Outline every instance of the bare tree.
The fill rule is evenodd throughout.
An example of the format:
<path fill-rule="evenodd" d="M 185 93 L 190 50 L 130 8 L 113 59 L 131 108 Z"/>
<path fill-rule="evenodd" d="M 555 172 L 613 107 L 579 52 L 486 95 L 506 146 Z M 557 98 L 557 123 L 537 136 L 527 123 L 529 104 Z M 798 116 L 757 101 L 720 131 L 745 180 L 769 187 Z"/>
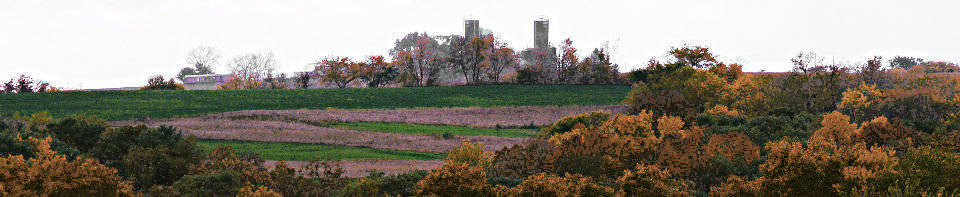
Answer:
<path fill-rule="evenodd" d="M 188 66 L 182 68 L 177 77 L 182 81 L 186 75 L 209 74 L 215 73 L 213 68 L 218 64 L 218 62 L 221 57 L 219 51 L 212 47 L 206 46 L 200 46 L 193 49 L 189 52 L 187 57 L 186 62 Z"/>
<path fill-rule="evenodd" d="M 271 73 L 275 70 L 276 64 L 274 54 L 270 51 L 262 51 L 255 53 L 250 53 L 234 57 L 229 64 L 231 70 L 234 75 L 247 77 L 252 77 L 257 79 L 261 79 L 267 76 L 267 74 Z"/>
<path fill-rule="evenodd" d="M 266 79 L 271 76 L 276 67 L 276 63 L 273 52 L 268 51 L 263 51 L 255 53 L 250 53 L 234 57 L 228 65 L 231 70 L 233 75 L 231 79 L 220 86 L 221 89 L 248 89 L 259 88 L 262 82 Z"/>

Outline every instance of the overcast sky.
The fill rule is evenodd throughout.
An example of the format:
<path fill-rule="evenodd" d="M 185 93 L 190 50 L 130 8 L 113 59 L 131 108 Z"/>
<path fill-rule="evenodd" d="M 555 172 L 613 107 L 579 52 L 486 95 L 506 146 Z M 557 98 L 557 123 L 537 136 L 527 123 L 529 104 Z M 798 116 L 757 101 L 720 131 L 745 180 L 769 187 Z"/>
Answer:
<path fill-rule="evenodd" d="M 25 73 L 65 88 L 94 88 L 142 86 L 149 76 L 159 74 L 172 76 L 183 67 L 188 50 L 203 45 L 221 49 L 223 63 L 236 55 L 263 50 L 273 50 L 282 72 L 305 70 L 309 64 L 320 57 L 331 55 L 359 57 L 375 54 L 385 55 L 396 39 L 409 32 L 419 31 L 434 34 L 463 34 L 463 18 L 479 18 L 481 27 L 491 30 L 519 49 L 532 46 L 533 20 L 542 15 L 551 19 L 550 39 L 554 44 L 569 36 L 584 54 L 607 40 L 615 44 L 616 61 L 623 72 L 638 67 L 651 57 L 663 57 L 668 48 L 686 43 L 709 46 L 725 61 L 742 63 L 748 71 L 784 71 L 790 68 L 789 58 L 802 51 L 813 51 L 831 61 L 858 64 L 875 55 L 890 57 L 897 55 L 919 56 L 929 60 L 960 61 L 960 4 L 956 1 L 908 0 L 801 0 L 797 1 L 749 0 L 604 1 L 600 0 L 498 1 L 405 0 L 315 1 L 184 0 L 179 1 L 91 0 L 0 0 L 0 78 Z M 216 71 L 225 72 L 227 68 L 219 67 Z"/>

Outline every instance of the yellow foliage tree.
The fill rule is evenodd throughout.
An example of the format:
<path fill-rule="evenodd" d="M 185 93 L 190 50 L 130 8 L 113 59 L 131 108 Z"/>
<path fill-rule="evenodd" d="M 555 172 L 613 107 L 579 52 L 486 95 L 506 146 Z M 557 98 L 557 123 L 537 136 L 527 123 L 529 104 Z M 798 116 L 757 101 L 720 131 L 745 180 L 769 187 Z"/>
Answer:
<path fill-rule="evenodd" d="M 50 149 L 51 138 L 37 139 L 32 137 L 25 140 L 35 146 L 37 150 L 37 157 L 26 159 L 21 155 L 11 155 L 0 158 L 0 196 L 138 196 L 132 190 L 133 188 L 131 184 L 120 179 L 116 170 L 103 165 L 94 159 L 81 157 L 71 160 Z M 18 136 L 15 140 L 25 141 Z"/>
<path fill-rule="evenodd" d="M 465 163 L 471 165 L 477 166 L 484 167 L 488 166 L 493 156 L 492 152 L 483 150 L 484 146 L 482 143 L 473 143 L 469 141 L 462 141 L 460 147 L 454 149 L 449 152 L 446 158 L 446 163 Z"/>
<path fill-rule="evenodd" d="M 881 103 L 884 98 L 883 93 L 874 85 L 862 84 L 859 86 L 848 90 L 842 93 L 841 100 L 838 107 L 842 110 L 849 111 L 855 118 L 855 120 L 864 120 L 872 116 L 876 115 L 877 112 L 876 107 Z"/>
<path fill-rule="evenodd" d="M 237 156 L 230 146 L 222 146 L 214 149 L 207 155 L 207 159 L 199 164 L 192 166 L 189 174 L 195 175 L 198 174 L 210 174 L 225 171 L 232 171 L 240 173 L 242 178 L 243 183 L 259 185 L 266 185 L 272 181 L 268 170 L 260 165 L 261 160 L 255 160 L 245 159 Z"/>
<path fill-rule="evenodd" d="M 434 170 L 423 179 L 416 184 L 417 194 L 424 196 L 479 196 L 485 193 L 485 189 L 487 184 L 487 178 L 483 168 L 479 166 L 471 165 L 464 163 L 448 163 L 438 169 Z"/>
<path fill-rule="evenodd" d="M 729 197 L 754 196 L 762 196 L 760 192 L 760 181 L 749 181 L 745 180 L 740 177 L 736 176 L 730 176 L 722 183 L 718 186 L 712 187 L 709 193 L 709 196 L 714 197 Z"/>
<path fill-rule="evenodd" d="M 850 117 L 842 114 L 840 112 L 834 111 L 834 112 L 824 115 L 821 124 L 821 128 L 814 132 L 813 137 L 820 137 L 836 145 L 851 145 L 856 141 L 856 137 L 859 133 L 856 123 L 850 123 Z"/>
<path fill-rule="evenodd" d="M 820 196 L 835 195 L 842 191 L 850 191 L 864 188 L 881 179 L 882 175 L 896 173 L 894 168 L 898 162 L 892 149 L 880 147 L 868 147 L 862 143 L 850 145 L 836 145 L 836 141 L 819 136 L 813 136 L 806 144 L 799 142 L 790 142 L 785 140 L 767 143 L 766 148 L 769 152 L 766 162 L 760 165 L 760 171 L 766 176 L 762 179 L 763 192 L 767 194 L 808 195 Z"/>
<path fill-rule="evenodd" d="M 629 165 L 649 162 L 653 157 L 661 140 L 654 133 L 652 126 L 652 113 L 644 112 L 637 115 L 616 115 L 603 122 L 598 127 L 580 128 L 573 131 L 553 136 L 550 141 L 556 148 L 556 167 L 560 172 L 581 174 L 589 176 L 610 175 L 620 172 Z"/>
<path fill-rule="evenodd" d="M 706 113 L 712 115 L 718 115 L 735 116 L 739 116 L 740 112 L 734 109 L 730 109 L 726 106 L 722 105 L 717 105 L 712 108 L 707 110 Z"/>
<path fill-rule="evenodd" d="M 738 78 L 731 84 L 728 85 L 727 92 L 723 95 L 722 99 L 724 103 L 731 103 L 731 107 L 737 109 L 744 114 L 753 115 L 757 115 L 765 112 L 771 109 L 771 103 L 769 103 L 770 97 L 763 91 L 769 84 L 770 79 L 768 77 L 746 75 Z"/>
<path fill-rule="evenodd" d="M 532 175 L 527 178 L 517 186 L 506 190 L 501 193 L 502 196 L 610 196 L 614 193 L 612 188 L 595 183 L 592 178 L 583 176 L 578 174 L 567 174 L 562 177 L 554 174 L 544 173 L 539 174 Z"/>
<path fill-rule="evenodd" d="M 269 188 L 265 186 L 257 186 L 249 185 L 239 190 L 236 196 L 239 197 L 283 197 L 280 193 L 273 191 Z"/>
<path fill-rule="evenodd" d="M 654 165 L 638 165 L 635 170 L 626 171 L 625 174 L 618 178 L 616 182 L 620 189 L 616 194 L 618 197 L 631 196 L 688 196 L 692 195 L 690 192 L 692 183 L 686 180 L 673 177 L 669 170 L 662 169 Z"/>
<path fill-rule="evenodd" d="M 759 158 L 760 148 L 754 144 L 747 136 L 741 133 L 731 132 L 732 133 L 717 134 L 711 135 L 705 148 L 707 156 L 715 156 L 719 155 L 730 159 L 741 158 L 748 162 L 752 162 L 754 160 Z"/>
<path fill-rule="evenodd" d="M 693 169 L 702 166 L 706 158 L 701 148 L 703 144 L 702 140 L 704 136 L 702 128 L 695 126 L 687 131 L 682 129 L 684 124 L 679 117 L 673 117 L 667 116 L 661 117 L 658 121 L 658 128 L 661 135 L 662 142 L 659 147 L 657 154 L 657 163 L 661 166 L 677 174 L 686 175 Z"/>
<path fill-rule="evenodd" d="M 496 177 L 506 177 L 518 179 L 524 178 L 528 176 L 543 172 L 550 172 L 554 171 L 554 163 L 559 152 L 555 151 L 555 146 L 547 141 L 540 139 L 529 139 L 523 146 L 517 145 L 497 151 L 488 169 L 488 175 Z"/>
<path fill-rule="evenodd" d="M 899 121 L 895 120 L 891 123 L 887 118 L 880 116 L 862 124 L 860 131 L 859 138 L 868 145 L 884 145 L 904 148 L 905 147 L 909 147 L 913 142 L 913 138 L 919 134 L 916 131 L 909 127 L 904 125 Z"/>
<path fill-rule="evenodd" d="M 416 187 L 418 194 L 426 196 L 475 196 L 488 192 L 486 185 L 486 177 L 485 167 L 489 166 L 493 153 L 483 150 L 484 145 L 481 143 L 472 143 L 468 141 L 463 141 L 461 147 L 452 150 L 447 154 L 446 162 L 441 168 L 434 170 L 423 179 L 417 183 Z"/>

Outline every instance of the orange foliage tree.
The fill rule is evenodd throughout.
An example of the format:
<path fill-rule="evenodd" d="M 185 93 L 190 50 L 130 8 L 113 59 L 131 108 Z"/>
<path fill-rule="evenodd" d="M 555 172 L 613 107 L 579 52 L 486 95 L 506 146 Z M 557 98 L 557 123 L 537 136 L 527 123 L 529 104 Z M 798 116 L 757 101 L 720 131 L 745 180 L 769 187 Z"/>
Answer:
<path fill-rule="evenodd" d="M 384 60 L 386 59 L 382 56 L 369 56 L 366 62 L 361 63 L 361 68 L 363 68 L 363 72 L 360 79 L 366 82 L 367 87 L 379 87 L 393 83 L 398 73 L 396 67 L 391 63 Z"/>
<path fill-rule="evenodd" d="M 339 88 L 345 88 L 352 82 L 359 79 L 364 76 L 367 64 L 354 62 L 347 57 L 327 57 L 318 62 L 315 70 L 321 73 L 320 76 L 323 81 L 333 84 Z"/>

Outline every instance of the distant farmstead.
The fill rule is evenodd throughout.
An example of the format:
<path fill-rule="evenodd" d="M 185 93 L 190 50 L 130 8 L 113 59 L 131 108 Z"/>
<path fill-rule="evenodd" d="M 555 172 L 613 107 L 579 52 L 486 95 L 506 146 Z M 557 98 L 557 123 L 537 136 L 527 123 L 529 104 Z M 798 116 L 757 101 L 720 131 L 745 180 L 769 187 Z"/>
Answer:
<path fill-rule="evenodd" d="M 184 76 L 183 82 L 185 89 L 190 90 L 215 90 L 219 84 L 225 82 L 234 76 L 231 74 L 205 74 L 203 75 L 190 75 Z"/>

